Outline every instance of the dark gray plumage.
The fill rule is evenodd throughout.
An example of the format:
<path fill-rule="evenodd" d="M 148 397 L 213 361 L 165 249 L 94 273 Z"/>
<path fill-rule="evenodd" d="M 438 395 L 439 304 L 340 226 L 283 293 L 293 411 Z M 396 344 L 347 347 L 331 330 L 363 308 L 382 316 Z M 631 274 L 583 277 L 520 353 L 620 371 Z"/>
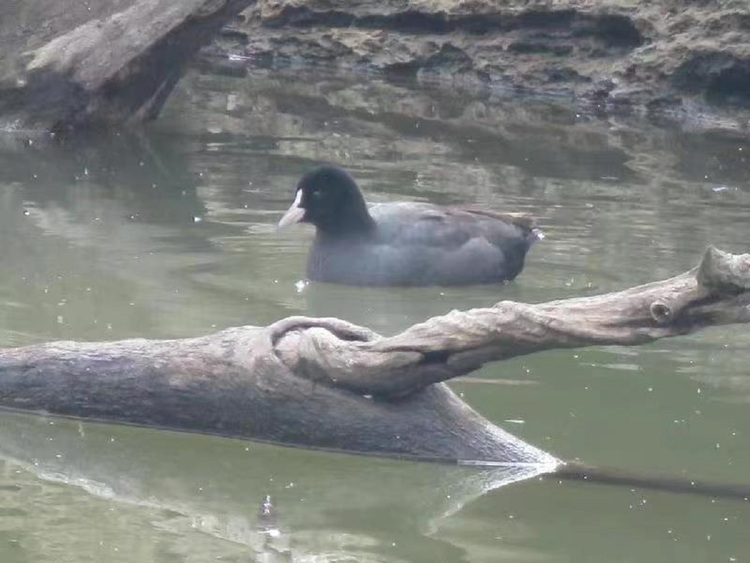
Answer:
<path fill-rule="evenodd" d="M 342 168 L 327 164 L 308 173 L 298 183 L 295 201 L 279 223 L 281 227 L 294 222 L 307 222 L 316 226 L 316 237 L 309 254 L 307 276 L 313 280 L 355 285 L 392 286 L 464 285 L 495 283 L 513 279 L 522 271 L 526 254 L 538 235 L 530 218 L 465 207 L 444 207 L 426 203 L 404 202 L 375 204 L 368 206 L 354 179 Z"/>

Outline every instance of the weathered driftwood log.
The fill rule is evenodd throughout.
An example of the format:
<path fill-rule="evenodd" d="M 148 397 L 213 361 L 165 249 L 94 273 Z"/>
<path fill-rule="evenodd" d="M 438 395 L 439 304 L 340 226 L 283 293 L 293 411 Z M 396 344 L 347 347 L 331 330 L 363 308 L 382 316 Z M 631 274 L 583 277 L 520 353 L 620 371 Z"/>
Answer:
<path fill-rule="evenodd" d="M 50 129 L 91 124 L 96 122 L 119 123 L 155 117 L 179 78 L 185 64 L 201 46 L 207 43 L 226 21 L 254 0 L 109 0 L 102 2 L 61 2 L 57 0 L 6 0 L 0 10 L 0 125 Z"/>
<path fill-rule="evenodd" d="M 633 345 L 697 330 L 709 325 L 750 322 L 750 255 L 730 255 L 709 247 L 699 268 L 673 278 L 603 295 L 537 304 L 502 302 L 491 308 L 449 313 L 414 326 L 389 338 L 337 319 L 288 318 L 266 327 L 238 327 L 200 338 L 168 341 L 132 340 L 108 343 L 58 342 L 0 351 L 0 406 L 79 417 L 248 438 L 318 448 L 488 464 L 536 464 L 553 469 L 560 461 L 504 432 L 476 413 L 440 382 L 473 371 L 484 363 L 552 348 L 608 344 Z"/>
<path fill-rule="evenodd" d="M 599 296 L 570 299 L 532 305 L 505 301 L 490 308 L 450 313 L 414 326 L 393 337 L 383 338 L 352 326 L 329 320 L 323 326 L 319 320 L 290 318 L 270 326 L 279 357 L 298 374 L 357 392 L 392 397 L 410 394 L 430 384 L 463 375 L 479 368 L 482 364 L 553 348 L 566 348 L 605 344 L 638 345 L 661 338 L 689 333 L 710 325 L 750 322 L 750 255 L 731 255 L 709 247 L 698 268 L 673 278 Z"/>

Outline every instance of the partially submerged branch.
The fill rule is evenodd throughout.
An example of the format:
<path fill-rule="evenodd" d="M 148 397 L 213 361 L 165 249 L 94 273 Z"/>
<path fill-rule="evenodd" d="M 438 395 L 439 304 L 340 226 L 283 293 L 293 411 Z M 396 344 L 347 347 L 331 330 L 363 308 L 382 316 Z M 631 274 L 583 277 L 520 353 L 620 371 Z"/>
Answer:
<path fill-rule="evenodd" d="M 19 27 L 23 32 L 0 35 L 0 124 L 9 123 L 27 128 L 60 130 L 102 124 L 122 124 L 155 118 L 193 55 L 230 19 L 250 4 L 252 0 L 125 0 L 117 2 L 66 2 L 64 17 L 50 17 L 50 1 L 25 0 L 23 9 L 5 9 L 2 22 L 9 31 Z"/>
<path fill-rule="evenodd" d="M 666 337 L 689 333 L 707 326 L 750 321 L 750 255 L 733 256 L 710 248 L 697 269 L 667 280 L 608 294 L 532 305 L 505 301 L 493 307 L 453 313 L 418 324 L 390 338 L 338 319 L 287 318 L 267 327 L 239 327 L 196 339 L 165 341 L 134 340 L 106 343 L 59 342 L 0 351 L 0 406 L 50 413 L 263 440 L 318 448 L 476 463 L 536 464 L 548 471 L 560 463 L 554 457 L 527 444 L 488 422 L 439 382 L 471 372 L 485 363 L 554 348 L 567 348 L 603 344 L 635 345 Z"/>
<path fill-rule="evenodd" d="M 319 319 L 314 323 L 307 319 L 286 319 L 276 332 L 276 349 L 285 363 L 302 376 L 359 392 L 391 397 L 409 394 L 427 385 L 469 373 L 486 363 L 549 349 L 611 344 L 638 345 L 662 338 L 690 333 L 708 326 L 750 322 L 750 255 L 732 255 L 709 247 L 698 268 L 673 278 L 603 295 L 556 301 L 534 305 L 503 301 L 493 307 L 450 313 L 413 326 L 395 336 L 382 338 L 340 321 Z"/>

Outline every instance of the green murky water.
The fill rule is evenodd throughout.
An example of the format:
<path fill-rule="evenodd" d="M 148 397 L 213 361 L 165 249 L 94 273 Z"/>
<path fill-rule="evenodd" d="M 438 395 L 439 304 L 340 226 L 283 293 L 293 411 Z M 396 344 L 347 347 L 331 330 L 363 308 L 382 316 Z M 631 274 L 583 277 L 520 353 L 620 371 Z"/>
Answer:
<path fill-rule="evenodd" d="M 200 335 L 235 324 L 266 324 L 290 314 L 336 315 L 389 334 L 432 315 L 507 299 L 536 301 L 608 291 L 682 272 L 695 264 L 706 244 L 747 252 L 750 239 L 750 142 L 716 133 L 695 133 L 623 119 L 600 118 L 545 101 L 458 94 L 372 81 L 258 72 L 251 77 L 189 76 L 161 119 L 139 135 L 110 134 L 53 145 L 15 133 L 0 135 L 0 336 L 3 347 L 59 339 L 89 340 Z M 504 561 L 710 562 L 750 561 L 750 503 L 534 479 L 499 488 L 491 472 L 303 451 L 232 440 L 0 413 L 0 559 L 3 563 L 235 561 Z M 731 326 L 637 348 L 599 348 L 545 353 L 490 366 L 473 375 L 487 382 L 454 382 L 454 388 L 492 421 L 561 457 L 636 470 L 659 470 L 715 480 L 750 482 L 750 331 Z M 297 177 L 321 159 L 348 165 L 372 200 L 407 199 L 485 204 L 496 209 L 532 211 L 549 237 L 531 251 L 524 274 L 507 287 L 375 290 L 314 285 L 299 289 L 310 231 L 302 227 L 277 233 L 274 225 L 290 198 Z M 277 533 L 267 533 L 257 515 L 263 496 L 270 494 L 278 510 Z"/>

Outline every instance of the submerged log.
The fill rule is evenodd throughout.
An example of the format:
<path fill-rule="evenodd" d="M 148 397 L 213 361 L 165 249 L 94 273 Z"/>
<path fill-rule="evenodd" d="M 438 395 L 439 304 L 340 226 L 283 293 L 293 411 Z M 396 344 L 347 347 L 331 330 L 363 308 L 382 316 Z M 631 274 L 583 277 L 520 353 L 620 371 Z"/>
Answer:
<path fill-rule="evenodd" d="M 253 0 L 111 0 L 104 2 L 61 2 L 57 0 L 6 0 L 0 10 L 0 126 L 54 129 L 98 123 L 121 123 L 152 118 L 156 116 L 181 75 L 185 64 L 234 15 L 250 4 Z"/>
<path fill-rule="evenodd" d="M 709 247 L 698 268 L 673 278 L 607 294 L 531 305 L 504 301 L 492 307 L 436 317 L 389 338 L 338 319 L 287 318 L 267 327 L 238 327 L 200 338 L 166 341 L 134 340 L 106 343 L 57 342 L 0 351 L 0 406 L 54 414 L 254 439 L 307 447 L 478 464 L 535 464 L 553 470 L 562 462 L 507 433 L 480 416 L 440 382 L 468 373 L 489 362 L 543 350 L 605 344 L 636 345 L 660 338 L 685 334 L 711 325 L 750 322 L 750 254 L 730 255 Z"/>

